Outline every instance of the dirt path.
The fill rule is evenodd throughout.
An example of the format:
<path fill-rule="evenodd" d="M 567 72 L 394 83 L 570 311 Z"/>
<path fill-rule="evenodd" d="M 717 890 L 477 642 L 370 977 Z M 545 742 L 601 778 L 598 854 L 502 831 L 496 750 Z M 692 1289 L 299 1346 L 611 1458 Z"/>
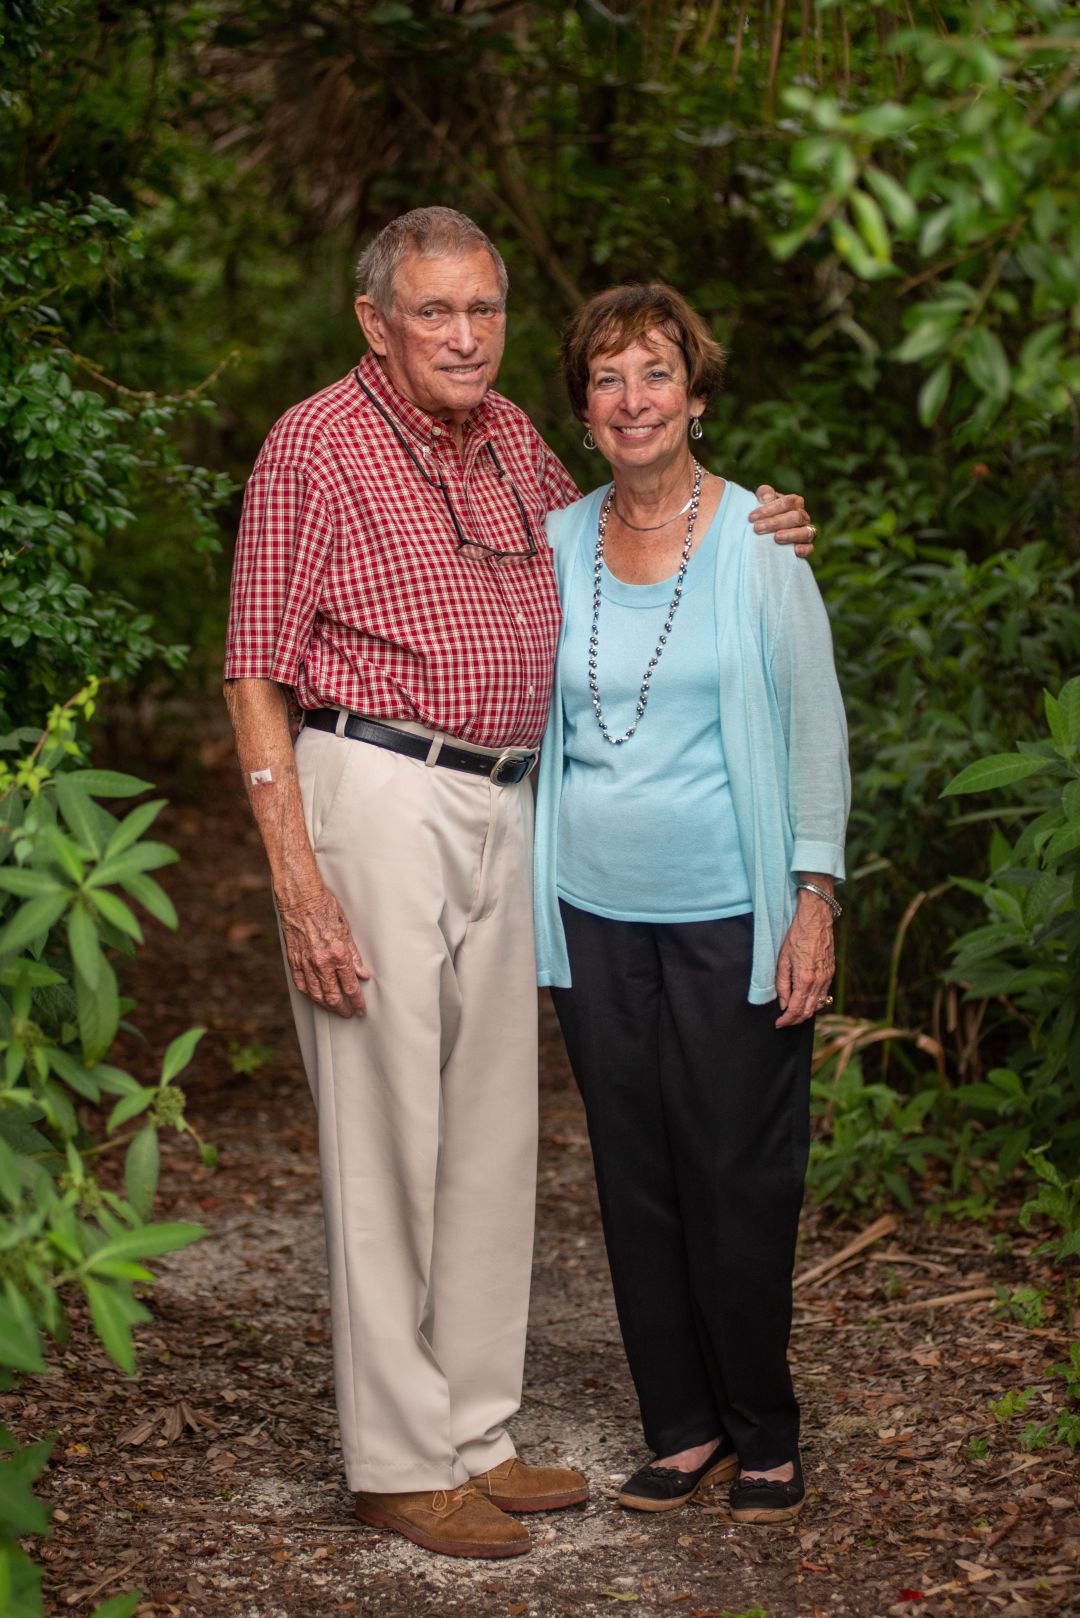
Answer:
<path fill-rule="evenodd" d="M 0 1400 L 0 1416 L 25 1438 L 61 1431 L 42 1491 L 57 1508 L 53 1538 L 43 1549 L 48 1613 L 88 1613 L 103 1596 L 137 1586 L 146 1593 L 138 1618 L 304 1618 L 337 1613 L 402 1618 L 424 1613 L 569 1618 L 608 1611 L 825 1618 L 1005 1613 L 1009 1618 L 1080 1612 L 1080 1510 L 1073 1457 L 1060 1446 L 1027 1455 L 987 1409 L 1008 1387 L 1035 1384 L 1066 1345 L 1063 1330 L 1032 1331 L 992 1314 L 985 1297 L 923 1307 L 931 1299 L 1032 1280 L 1031 1240 L 1013 1240 L 1014 1224 L 931 1226 L 917 1216 L 799 1293 L 792 1357 L 803 1402 L 809 1505 L 797 1523 L 779 1530 L 736 1528 L 725 1519 L 722 1490 L 658 1521 L 619 1510 L 611 1485 L 644 1458 L 611 1302 L 581 1111 L 548 1007 L 544 1002 L 540 1206 L 526 1394 L 513 1431 L 526 1459 L 559 1459 L 587 1471 L 593 1491 L 588 1507 L 533 1520 L 533 1553 L 508 1564 L 438 1559 L 352 1521 L 336 1445 L 313 1119 L 288 1018 L 262 863 L 223 743 L 207 743 L 190 798 L 171 807 L 162 831 L 185 855 L 169 882 L 183 917 L 179 936 L 158 933 L 131 982 L 148 1048 L 129 1043 L 129 1066 L 151 1072 L 169 1036 L 196 1021 L 209 1027 L 187 1087 L 193 1121 L 222 1151 L 217 1170 L 202 1169 L 185 1140 L 164 1142 L 163 1213 L 204 1221 L 212 1239 L 159 1265 L 136 1378 L 121 1377 L 81 1323 L 48 1378 Z M 857 1231 L 807 1218 L 801 1270 L 834 1256 Z"/>

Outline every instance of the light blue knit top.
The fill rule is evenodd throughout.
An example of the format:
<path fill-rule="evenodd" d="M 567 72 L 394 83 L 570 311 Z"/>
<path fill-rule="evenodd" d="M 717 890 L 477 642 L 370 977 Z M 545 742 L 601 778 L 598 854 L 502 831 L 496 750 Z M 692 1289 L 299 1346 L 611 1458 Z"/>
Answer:
<path fill-rule="evenodd" d="M 728 490 L 689 562 L 673 627 L 651 680 L 647 709 L 631 739 L 619 746 L 607 742 L 597 723 L 588 683 L 592 601 L 589 593 L 576 588 L 564 602 L 563 654 L 557 671 L 561 690 L 564 762 L 557 847 L 559 896 L 580 909 L 612 919 L 672 923 L 728 917 L 751 910 L 749 882 L 743 864 L 718 715 L 719 645 L 732 631 L 718 625 L 714 573 Z M 622 736 L 633 721 L 645 671 L 670 607 L 675 579 L 636 585 L 617 578 L 602 564 L 597 681 L 609 733 Z M 596 535 L 579 526 L 580 564 L 586 577 L 593 573 Z"/>
<path fill-rule="evenodd" d="M 793 549 L 756 534 L 747 519 L 757 499 L 738 485 L 729 484 L 720 512 L 715 572 L 718 688 L 715 705 L 754 918 L 754 948 L 749 1001 L 763 1005 L 774 999 L 776 958 L 794 913 L 796 871 L 817 871 L 843 878 L 843 841 L 849 803 L 846 724 L 834 667 L 828 619 L 811 569 L 798 560 Z M 534 916 L 539 983 L 568 987 L 570 973 L 557 896 L 559 818 L 565 768 L 560 666 L 566 655 L 567 606 L 584 600 L 591 615 L 592 573 L 588 565 L 605 488 L 548 517 L 547 525 L 564 613 L 549 725 L 545 734 L 537 791 L 534 884 Z M 648 748 L 646 721 L 627 746 Z"/>

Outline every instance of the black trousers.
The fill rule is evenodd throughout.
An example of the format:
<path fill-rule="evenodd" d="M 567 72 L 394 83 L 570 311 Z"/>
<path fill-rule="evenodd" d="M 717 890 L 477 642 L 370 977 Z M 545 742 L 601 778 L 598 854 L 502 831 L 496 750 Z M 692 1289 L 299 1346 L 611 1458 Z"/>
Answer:
<path fill-rule="evenodd" d="M 778 1004 L 748 1004 L 753 928 L 751 916 L 682 924 L 612 921 L 562 904 L 573 987 L 552 992 L 573 1070 L 584 1099 L 617 1309 L 647 1442 L 657 1456 L 674 1454 L 727 1432 L 747 1470 L 769 1470 L 796 1457 L 800 1416 L 786 1356 L 791 1320 L 793 1263 L 809 1143 L 809 1087 L 813 1023 L 777 1031 Z"/>

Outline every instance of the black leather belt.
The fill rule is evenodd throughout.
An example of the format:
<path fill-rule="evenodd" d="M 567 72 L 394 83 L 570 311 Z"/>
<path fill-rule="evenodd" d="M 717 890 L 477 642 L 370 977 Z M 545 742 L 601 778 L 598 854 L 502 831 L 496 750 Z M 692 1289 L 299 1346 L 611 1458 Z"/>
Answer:
<path fill-rule="evenodd" d="M 506 751 L 496 758 L 444 743 L 435 760 L 436 765 L 489 779 L 498 786 L 518 784 L 530 773 L 539 755 L 535 752 Z M 431 739 L 349 713 L 341 730 L 342 735 L 425 761 L 431 750 Z M 340 710 L 332 708 L 304 711 L 303 726 L 337 734 Z"/>

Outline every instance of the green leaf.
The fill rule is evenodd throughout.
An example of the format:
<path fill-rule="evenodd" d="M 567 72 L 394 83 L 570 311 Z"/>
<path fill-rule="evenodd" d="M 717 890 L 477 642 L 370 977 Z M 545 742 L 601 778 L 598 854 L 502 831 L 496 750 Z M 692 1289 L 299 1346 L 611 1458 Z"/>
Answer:
<path fill-rule="evenodd" d="M 1017 754 L 998 754 L 979 760 L 968 766 L 950 781 L 941 793 L 942 797 L 968 792 L 985 791 L 999 786 L 1013 784 L 1045 769 L 1045 762 L 1039 758 L 1027 757 Z"/>
<path fill-rule="evenodd" d="M 153 1123 L 148 1123 L 136 1136 L 129 1146 L 125 1160 L 125 1186 L 128 1199 L 141 1220 L 149 1220 L 151 1213 L 158 1182 L 160 1159 L 157 1129 Z"/>
<path fill-rule="evenodd" d="M 1080 739 L 1080 677 L 1076 677 L 1067 682 L 1058 695 L 1059 708 L 1065 722 L 1069 743 Z"/>
<path fill-rule="evenodd" d="M 108 1049 L 116 1033 L 120 1015 L 119 995 L 115 975 L 109 963 L 103 959 L 96 987 L 89 985 L 80 973 L 76 973 L 75 983 L 79 1029 L 85 1058 L 88 1064 L 98 1062 Z"/>
<path fill-rule="evenodd" d="M 90 1307 L 96 1333 L 111 1358 L 128 1375 L 134 1374 L 134 1347 L 130 1328 L 135 1321 L 132 1316 L 130 1291 L 125 1297 L 112 1283 L 94 1280 L 90 1275 L 84 1274 L 81 1279 Z M 142 1310 L 143 1319 L 150 1319 L 149 1311 Z"/>
<path fill-rule="evenodd" d="M 47 1369 L 43 1354 L 41 1337 L 28 1302 L 9 1277 L 4 1283 L 3 1295 L 0 1299 L 0 1363 L 22 1372 L 44 1374 Z"/>
<path fill-rule="evenodd" d="M 960 322 L 959 311 L 953 314 L 939 315 L 924 319 L 915 325 L 895 351 L 893 357 L 899 361 L 909 363 L 925 359 L 940 354 L 947 349 Z"/>
<path fill-rule="evenodd" d="M 97 989 L 106 960 L 101 950 L 98 931 L 85 905 L 80 901 L 73 906 L 68 919 L 68 938 L 73 960 L 77 971 L 92 989 Z"/>
<path fill-rule="evenodd" d="M 178 917 L 171 899 L 154 879 L 145 875 L 138 874 L 127 877 L 121 884 L 125 891 L 142 905 L 148 912 L 165 925 L 174 930 L 178 927 Z"/>
<path fill-rule="evenodd" d="M 174 862 L 180 857 L 167 845 L 155 842 L 142 842 L 102 861 L 92 872 L 87 880 L 87 888 L 95 888 L 115 882 L 126 883 L 131 876 Z"/>
<path fill-rule="evenodd" d="M 114 798 L 135 796 L 144 791 L 152 789 L 152 784 L 129 775 L 107 770 L 87 769 L 72 774 L 69 778 L 78 782 L 84 791 L 94 797 Z"/>
<path fill-rule="evenodd" d="M 106 921 L 140 943 L 144 940 L 142 930 L 136 917 L 127 905 L 117 896 L 103 889 L 95 891 L 93 903 Z"/>
<path fill-rule="evenodd" d="M 142 1599 L 143 1592 L 139 1589 L 110 1598 L 96 1608 L 90 1618 L 130 1618 Z"/>
<path fill-rule="evenodd" d="M 965 369 L 974 383 L 986 393 L 1002 398 L 1008 395 L 1011 387 L 1011 371 L 1005 351 L 998 337 L 984 326 L 975 326 L 969 331 L 960 351 L 960 357 Z"/>
<path fill-rule="evenodd" d="M 107 1123 L 107 1132 L 111 1133 L 143 1112 L 155 1101 L 159 1092 L 154 1089 L 139 1086 L 138 1091 L 124 1096 L 113 1108 Z"/>
<path fill-rule="evenodd" d="M 189 1064 L 199 1041 L 206 1031 L 205 1027 L 196 1027 L 188 1030 L 170 1043 L 163 1061 L 161 1079 L 162 1088 L 167 1084 Z"/>
<path fill-rule="evenodd" d="M 865 192 L 857 188 L 850 193 L 849 204 L 861 236 L 875 259 L 882 264 L 889 264 L 891 260 L 891 241 L 883 213 L 877 202 Z"/>
<path fill-rule="evenodd" d="M 66 909 L 68 902 L 68 893 L 66 889 L 61 895 L 35 897 L 25 902 L 0 932 L 0 958 L 17 954 L 40 939 L 55 923 Z"/>
<path fill-rule="evenodd" d="M 1067 824 L 1057 831 L 1043 849 L 1043 858 L 1046 864 L 1052 865 L 1065 855 L 1080 846 L 1080 821 L 1074 821 Z"/>
<path fill-rule="evenodd" d="M 186 1222 L 170 1222 L 141 1225 L 118 1233 L 110 1237 L 106 1243 L 87 1258 L 85 1267 L 92 1272 L 102 1260 L 121 1259 L 140 1260 L 176 1250 L 203 1238 L 207 1233 L 206 1227 Z"/>
<path fill-rule="evenodd" d="M 25 897 L 34 896 L 50 896 L 71 891 L 58 880 L 54 874 L 32 868 L 10 867 L 0 870 L 0 889 Z"/>
<path fill-rule="evenodd" d="M 918 397 L 918 414 L 920 423 L 927 428 L 935 421 L 948 395 L 952 372 L 951 362 L 945 361 L 938 365 L 931 373 L 921 387 Z"/>
<path fill-rule="evenodd" d="M 100 1100 L 101 1090 L 99 1084 L 91 1071 L 70 1052 L 60 1047 L 50 1045 L 48 1052 L 50 1066 L 68 1085 L 89 1100 L 95 1102 Z"/>
<path fill-rule="evenodd" d="M 864 182 L 874 191 L 898 230 L 905 231 L 913 229 L 918 219 L 917 208 L 909 193 L 890 174 L 870 164 L 864 171 Z"/>
<path fill-rule="evenodd" d="M 55 779 L 56 797 L 62 813 L 70 829 L 90 853 L 96 855 L 100 854 L 102 841 L 100 811 L 93 802 L 79 774 L 75 773 L 61 773 Z"/>
<path fill-rule="evenodd" d="M 138 807 L 129 813 L 120 824 L 110 838 L 104 852 L 106 858 L 122 851 L 140 838 L 149 827 L 165 805 L 166 799 L 150 801 Z"/>

